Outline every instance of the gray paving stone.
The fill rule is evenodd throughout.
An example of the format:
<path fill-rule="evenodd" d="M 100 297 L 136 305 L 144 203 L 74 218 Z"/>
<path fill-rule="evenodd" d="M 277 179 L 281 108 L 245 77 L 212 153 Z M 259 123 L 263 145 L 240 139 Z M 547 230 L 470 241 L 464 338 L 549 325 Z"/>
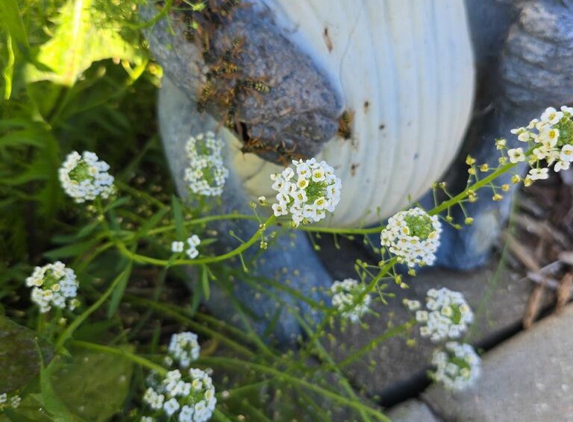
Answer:
<path fill-rule="evenodd" d="M 523 332 L 500 345 L 486 354 L 483 363 L 483 376 L 474 388 L 466 392 L 454 394 L 446 392 L 434 385 L 423 395 L 424 400 L 447 421 L 474 422 L 573 422 L 573 305 L 569 305 L 562 314 L 550 316 L 534 326 L 531 330 Z"/>
<path fill-rule="evenodd" d="M 426 404 L 418 400 L 411 399 L 396 406 L 385 414 L 394 422 L 443 422 L 434 415 Z"/>
<path fill-rule="evenodd" d="M 446 287 L 452 290 L 462 292 L 477 315 L 476 322 L 470 331 L 468 340 L 479 347 L 489 346 L 496 343 L 519 330 L 532 284 L 520 282 L 520 276 L 494 262 L 489 266 L 479 271 L 467 272 L 458 272 L 442 270 L 430 270 L 408 281 L 410 288 L 405 290 L 398 287 L 391 280 L 386 291 L 396 294 L 385 306 L 378 302 L 374 309 L 377 315 L 367 315 L 363 320 L 368 326 L 351 325 L 333 330 L 330 342 L 325 345 L 339 363 L 384 334 L 389 329 L 410 320 L 411 316 L 402 304 L 403 298 L 423 300 L 428 289 Z M 383 406 L 388 406 L 415 396 L 424 389 L 428 382 L 425 374 L 434 345 L 418 336 L 416 328 L 400 336 L 385 340 L 354 362 L 344 367 L 344 372 L 355 385 L 364 390 L 367 395 L 378 398 Z M 373 259 L 357 248 L 345 243 L 344 239 L 339 240 L 344 254 L 344 259 L 334 259 L 341 251 L 333 249 L 333 240 L 322 239 L 322 255 L 331 258 L 324 261 L 330 272 L 339 280 L 348 277 L 355 277 L 353 263 L 356 258 L 373 263 Z M 415 345 L 407 346 L 407 338 L 415 339 Z"/>

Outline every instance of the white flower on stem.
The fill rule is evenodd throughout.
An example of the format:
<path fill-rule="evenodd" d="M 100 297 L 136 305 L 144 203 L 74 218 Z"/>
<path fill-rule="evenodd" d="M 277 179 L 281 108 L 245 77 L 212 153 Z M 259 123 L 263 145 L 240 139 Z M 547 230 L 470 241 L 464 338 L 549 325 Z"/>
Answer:
<path fill-rule="evenodd" d="M 273 182 L 272 189 L 278 192 L 276 196 L 277 203 L 273 204 L 272 208 L 275 216 L 281 216 L 291 214 L 292 220 L 295 227 L 302 223 L 316 222 L 326 218 L 326 212 L 333 212 L 340 199 L 341 181 L 334 174 L 334 169 L 324 161 L 318 162 L 313 158 L 306 161 L 301 161 L 294 160 L 295 170 L 289 167 L 279 173 L 271 175 Z"/>
<path fill-rule="evenodd" d="M 188 247 L 187 248 L 186 253 L 189 258 L 190 259 L 194 259 L 199 255 L 199 251 L 197 250 L 197 246 L 201 243 L 200 238 L 196 235 L 192 235 L 192 236 L 188 238 L 186 242 L 187 242 Z"/>
<path fill-rule="evenodd" d="M 473 323 L 474 315 L 461 293 L 455 292 L 445 288 L 438 289 L 431 289 L 427 292 L 426 303 L 426 310 L 421 310 L 416 312 L 416 319 L 420 324 L 420 332 L 423 337 L 429 337 L 431 341 L 437 342 L 449 339 L 458 339 L 467 329 L 469 324 Z"/>
<path fill-rule="evenodd" d="M 573 145 L 564 145 L 561 150 L 560 153 L 560 160 L 566 162 L 573 162 Z"/>
<path fill-rule="evenodd" d="M 173 241 L 171 245 L 171 251 L 174 253 L 178 253 L 183 252 L 184 248 L 184 242 L 180 241 Z"/>
<path fill-rule="evenodd" d="M 419 301 L 413 300 L 404 299 L 403 304 L 407 307 L 409 311 L 416 311 L 420 309 L 421 308 L 421 304 Z"/>
<path fill-rule="evenodd" d="M 178 363 L 179 367 L 183 369 L 187 368 L 199 357 L 200 347 L 198 341 L 198 337 L 195 333 L 189 332 L 181 332 L 183 333 L 173 334 L 170 340 L 167 352 L 172 361 Z"/>
<path fill-rule="evenodd" d="M 564 115 L 563 111 L 558 111 L 554 108 L 552 107 L 548 107 L 541 116 L 541 121 L 550 124 L 550 125 L 554 125 L 560 122 Z"/>
<path fill-rule="evenodd" d="M 548 126 L 539 134 L 538 141 L 541 143 L 545 144 L 549 147 L 553 147 L 557 144 L 559 137 L 559 130 Z"/>
<path fill-rule="evenodd" d="M 365 286 L 354 279 L 346 279 L 342 281 L 335 281 L 331 287 L 332 301 L 332 305 L 341 312 L 341 316 L 348 319 L 352 322 L 358 322 L 363 315 L 369 310 L 371 302 L 371 296 L 365 293 Z"/>
<path fill-rule="evenodd" d="M 200 195 L 211 196 L 218 196 L 222 194 L 229 173 L 223 162 L 222 154 L 223 142 L 217 139 L 212 131 L 189 138 L 186 147 L 187 156 L 189 161 L 189 167 L 186 169 L 184 178 L 192 192 Z"/>
<path fill-rule="evenodd" d="M 31 298 L 40 308 L 40 313 L 46 313 L 54 306 L 61 309 L 68 307 L 71 311 L 79 305 L 76 299 L 79 283 L 73 270 L 67 267 L 59 261 L 53 264 L 49 264 L 43 267 L 36 267 L 32 275 L 26 279 L 26 285 L 32 288 Z"/>
<path fill-rule="evenodd" d="M 430 216 L 423 210 L 417 207 L 406 211 L 399 212 L 389 219 L 386 227 L 381 233 L 381 245 L 388 248 L 389 251 L 397 257 L 399 263 L 404 263 L 411 267 L 418 265 L 432 265 L 435 260 L 435 253 L 440 245 L 439 238 L 442 228 L 437 216 Z"/>
<path fill-rule="evenodd" d="M 86 201 L 91 201 L 98 197 L 105 199 L 109 197 L 114 191 L 113 183 L 114 179 L 108 172 L 109 166 L 105 161 L 99 161 L 96 153 L 84 151 L 82 155 L 75 151 L 69 154 L 59 170 L 59 179 L 66 194 L 74 199 L 75 203 L 82 203 Z"/>
<path fill-rule="evenodd" d="M 563 161 L 559 160 L 555 163 L 554 168 L 554 169 L 557 173 L 558 172 L 562 170 L 568 170 L 570 167 L 571 163 L 567 161 Z"/>
<path fill-rule="evenodd" d="M 447 342 L 443 351 L 439 349 L 434 352 L 432 359 L 432 364 L 437 368 L 429 374 L 435 381 L 443 384 L 448 390 L 459 391 L 469 388 L 474 385 L 481 374 L 481 360 L 471 345 L 454 342 Z"/>
<path fill-rule="evenodd" d="M 522 148 L 518 148 L 514 149 L 509 149 L 508 151 L 508 155 L 511 163 L 514 163 L 521 162 L 525 161 L 525 156 Z"/>
<path fill-rule="evenodd" d="M 529 177 L 533 180 L 541 180 L 549 178 L 548 173 L 548 169 L 546 168 L 540 168 L 542 169 L 536 168 L 534 168 L 529 171 Z"/>

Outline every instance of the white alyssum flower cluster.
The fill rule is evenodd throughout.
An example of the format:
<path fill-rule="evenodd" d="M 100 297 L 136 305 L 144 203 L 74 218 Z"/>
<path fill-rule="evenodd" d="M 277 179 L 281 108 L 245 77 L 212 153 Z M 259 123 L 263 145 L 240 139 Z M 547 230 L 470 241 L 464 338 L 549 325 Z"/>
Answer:
<path fill-rule="evenodd" d="M 437 369 L 430 374 L 434 381 L 443 383 L 447 389 L 455 391 L 460 391 L 468 388 L 474 385 L 481 373 L 481 360 L 471 345 L 454 342 L 447 342 L 444 349 L 437 349 L 434 353 L 432 359 L 432 363 Z"/>
<path fill-rule="evenodd" d="M 105 161 L 100 161 L 95 153 L 86 151 L 81 156 L 78 152 L 74 151 L 69 154 L 59 170 L 59 178 L 63 188 L 67 195 L 73 198 L 76 203 L 82 203 L 86 201 L 91 201 L 98 197 L 105 199 L 114 193 L 114 177 L 108 174 L 109 166 Z"/>
<path fill-rule="evenodd" d="M 53 264 L 49 264 L 43 267 L 36 267 L 32 275 L 26 279 L 26 285 L 32 288 L 31 298 L 40 308 L 40 313 L 46 313 L 54 306 L 61 309 L 68 307 L 70 310 L 74 310 L 79 304 L 78 300 L 76 299 L 79 283 L 73 270 L 65 267 L 63 263 L 59 261 Z"/>
<path fill-rule="evenodd" d="M 215 390 L 210 377 L 205 371 L 198 369 L 189 369 L 188 376 L 184 377 L 179 370 L 169 371 L 161 382 L 155 387 L 149 387 L 144 394 L 143 400 L 154 412 L 155 417 L 161 419 L 167 419 L 182 422 L 207 422 L 211 417 L 216 405 Z M 142 421 L 155 420 L 150 416 L 145 416 Z"/>
<path fill-rule="evenodd" d="M 196 194 L 208 196 L 218 196 L 222 194 L 224 186 L 229 174 L 228 170 L 224 165 L 222 156 L 223 142 L 215 138 L 214 132 L 207 132 L 204 134 L 200 134 L 195 137 L 189 138 L 186 145 L 186 151 L 189 162 L 189 166 L 185 171 L 184 179 L 188 184 L 191 191 Z"/>
<path fill-rule="evenodd" d="M 381 233 L 381 243 L 383 247 L 387 247 L 390 252 L 396 256 L 399 263 L 404 263 L 411 267 L 427 265 L 432 265 L 435 260 L 435 253 L 440 245 L 439 238 L 442 228 L 437 216 L 431 216 L 420 208 L 416 207 L 405 211 L 399 212 L 389 219 L 386 227 Z"/>
<path fill-rule="evenodd" d="M 416 315 L 416 320 L 421 324 L 420 333 L 423 337 L 429 337 L 432 342 L 439 342 L 448 339 L 458 339 L 473 321 L 474 317 L 473 313 L 461 293 L 452 291 L 446 288 L 438 289 L 430 289 L 427 293 L 425 310 L 417 310 Z"/>
<path fill-rule="evenodd" d="M 317 222 L 325 218 L 327 210 L 332 213 L 340 200 L 341 180 L 334 175 L 334 169 L 324 161 L 318 162 L 313 158 L 305 161 L 299 160 L 293 160 L 294 170 L 290 167 L 286 168 L 282 172 L 271 175 L 273 182 L 272 189 L 278 192 L 276 196 L 277 203 L 272 205 L 275 217 L 291 214 L 294 228 L 302 223 Z"/>
<path fill-rule="evenodd" d="M 19 395 L 15 394 L 14 395 L 6 393 L 2 393 L 1 395 L 0 393 L 0 410 L 1 410 L 8 407 L 15 409 L 19 407 L 21 402 L 21 398 Z"/>
<path fill-rule="evenodd" d="M 187 245 L 187 249 L 185 249 L 185 242 L 181 241 L 173 241 L 171 247 L 171 251 L 174 253 L 180 253 L 184 251 L 190 259 L 196 258 L 199 254 L 197 247 L 201 242 L 200 238 L 196 235 L 191 235 L 186 241 Z"/>
<path fill-rule="evenodd" d="M 332 301 L 332 305 L 341 312 L 341 316 L 348 319 L 352 322 L 358 322 L 363 315 L 369 310 L 371 302 L 371 296 L 368 294 L 364 294 L 365 286 L 356 280 L 348 278 L 342 281 L 335 281 L 331 287 Z"/>
<path fill-rule="evenodd" d="M 189 332 L 183 332 L 181 333 L 173 334 L 170 340 L 167 352 L 170 365 L 175 361 L 181 369 L 185 369 L 189 367 L 191 363 L 198 359 L 200 351 L 200 347 L 198 341 L 198 337 L 195 333 Z"/>
<path fill-rule="evenodd" d="M 553 107 L 548 107 L 539 119 L 534 119 L 525 127 L 516 128 L 510 131 L 518 136 L 518 140 L 527 144 L 527 149 L 532 152 L 527 157 L 522 148 L 511 149 L 507 151 L 510 162 L 514 163 L 527 161 L 531 168 L 526 179 L 530 182 L 548 178 L 548 168 L 552 165 L 556 172 L 568 169 L 573 161 L 573 107 L 562 106 L 559 112 Z M 541 164 L 544 160 L 546 165 Z"/>

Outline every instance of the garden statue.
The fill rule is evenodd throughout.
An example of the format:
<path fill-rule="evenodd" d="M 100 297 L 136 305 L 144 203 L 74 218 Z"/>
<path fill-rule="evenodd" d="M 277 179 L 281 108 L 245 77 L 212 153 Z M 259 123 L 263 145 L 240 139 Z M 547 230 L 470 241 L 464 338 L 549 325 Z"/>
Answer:
<path fill-rule="evenodd" d="M 271 174 L 279 172 L 294 159 L 315 157 L 329 163 L 342 181 L 342 194 L 335 213 L 320 224 L 338 227 L 361 227 L 378 224 L 416 200 L 424 207 L 433 207 L 432 192 L 426 193 L 434 181 L 446 180 L 448 192 L 464 189 L 467 177 L 466 155 L 471 154 L 478 162 L 497 166 L 496 138 L 507 137 L 508 146 L 516 141 L 510 130 L 539 115 L 546 106 L 566 104 L 573 101 L 573 0 L 423 0 L 413 1 L 377 0 L 227 0 L 212 2 L 174 2 L 185 11 L 174 12 L 146 32 L 152 52 L 163 67 L 165 76 L 159 99 L 159 116 L 164 147 L 181 196 L 189 195 L 184 171 L 190 164 L 184 148 L 190 137 L 211 131 L 225 142 L 225 163 L 230 173 L 216 211 L 250 213 L 250 204 L 263 195 L 272 202 Z M 304 298 L 320 299 L 332 283 L 303 231 L 277 238 L 260 257 L 249 249 L 244 259 L 256 259 L 256 265 L 243 280 L 231 280 L 235 296 L 252 311 L 262 330 L 272 318 L 277 340 L 286 341 L 301 333 L 297 319 L 286 311 L 287 306 L 296 306 L 307 319 L 313 315 Z M 482 193 L 479 201 L 464 206 L 473 223 L 460 230 L 444 223 L 435 265 L 464 270 L 484 265 L 509 212 L 511 192 L 503 192 L 504 199 L 496 202 Z M 236 246 L 259 228 L 257 222 L 244 219 L 218 225 L 215 247 L 219 253 Z M 287 285 L 300 296 L 282 295 L 278 299 L 258 293 L 257 276 Z M 225 287 L 213 289 L 208 306 L 215 315 L 232 318 Z M 466 217 L 459 208 L 452 221 L 462 224 Z M 372 243 L 380 245 L 379 233 Z"/>

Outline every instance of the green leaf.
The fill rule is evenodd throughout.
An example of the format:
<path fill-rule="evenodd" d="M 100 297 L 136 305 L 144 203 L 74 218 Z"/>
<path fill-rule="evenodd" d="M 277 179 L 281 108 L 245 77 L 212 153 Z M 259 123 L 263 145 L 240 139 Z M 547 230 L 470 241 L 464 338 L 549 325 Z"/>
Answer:
<path fill-rule="evenodd" d="M 101 422 L 109 420 L 113 415 L 121 410 L 128 394 L 133 370 L 133 364 L 129 359 L 119 356 L 78 349 L 78 353 L 74 353 L 73 361 L 69 363 L 62 363 L 54 374 L 52 380 L 54 389 L 62 403 L 76 415 L 90 422 Z"/>
<path fill-rule="evenodd" d="M 202 268 L 201 281 L 203 294 L 206 300 L 209 300 L 210 294 L 209 275 L 209 271 L 207 266 L 202 264 Z"/>
<path fill-rule="evenodd" d="M 7 34 L 6 46 L 8 53 L 8 59 L 2 75 L 4 80 L 5 89 L 3 98 L 6 100 L 10 99 L 12 92 L 12 82 L 14 73 L 14 69 L 15 57 L 14 50 L 12 44 L 12 40 L 11 35 Z"/>
<path fill-rule="evenodd" d="M 44 367 L 42 362 L 42 369 L 40 375 L 41 399 L 42 404 L 51 416 L 54 422 L 74 422 L 78 420 L 65 405 L 60 400 L 52 383 L 52 375 L 58 368 L 61 357 L 58 357 L 52 361 L 48 367 Z"/>
<path fill-rule="evenodd" d="M 176 238 L 179 240 L 185 240 L 186 234 L 184 223 L 184 218 L 181 204 L 179 200 L 176 196 L 172 196 L 172 208 L 174 217 L 176 232 Z"/>
<path fill-rule="evenodd" d="M 15 42 L 25 47 L 29 47 L 26 30 L 19 11 L 17 0 L 2 0 L 0 3 L 0 24 L 11 36 Z"/>
<path fill-rule="evenodd" d="M 128 265 L 122 273 L 118 276 L 119 280 L 111 296 L 107 314 L 107 318 L 111 319 L 116 312 L 123 297 L 129 278 L 131 274 L 132 266 L 133 261 L 129 261 Z"/>
<path fill-rule="evenodd" d="M 47 259 L 54 260 L 78 256 L 88 251 L 94 247 L 99 243 L 99 239 L 91 239 L 86 241 L 65 246 L 46 252 L 44 255 Z"/>
<path fill-rule="evenodd" d="M 119 28 L 113 27 L 110 20 L 94 5 L 94 0 L 69 0 L 60 10 L 54 37 L 49 41 L 40 47 L 35 60 L 50 69 L 50 71 L 42 70 L 29 63 L 26 69 L 26 78 L 29 83 L 44 80 L 49 80 L 55 83 L 66 86 L 72 86 L 81 75 L 96 61 L 112 58 L 125 60 L 137 63 L 142 59 L 142 52 L 123 40 L 119 34 Z"/>
<path fill-rule="evenodd" d="M 17 324 L 0 314 L 0 393 L 17 390 L 25 385 L 33 379 L 39 373 L 41 365 L 41 359 L 38 353 L 37 340 L 38 342 L 37 334 L 33 331 Z M 51 347 L 46 342 L 41 342 L 41 352 L 46 360 L 51 359 L 52 353 Z"/>
<path fill-rule="evenodd" d="M 165 215 L 170 209 L 166 207 L 161 209 L 155 214 L 144 224 L 140 228 L 134 239 L 139 239 L 145 236 L 147 232 L 156 226 L 162 220 Z"/>
<path fill-rule="evenodd" d="M 45 138 L 45 132 L 41 132 L 33 129 L 27 129 L 19 131 L 10 133 L 0 138 L 0 147 L 28 146 L 29 145 L 39 147 L 43 147 L 45 144 L 44 136 Z"/>

